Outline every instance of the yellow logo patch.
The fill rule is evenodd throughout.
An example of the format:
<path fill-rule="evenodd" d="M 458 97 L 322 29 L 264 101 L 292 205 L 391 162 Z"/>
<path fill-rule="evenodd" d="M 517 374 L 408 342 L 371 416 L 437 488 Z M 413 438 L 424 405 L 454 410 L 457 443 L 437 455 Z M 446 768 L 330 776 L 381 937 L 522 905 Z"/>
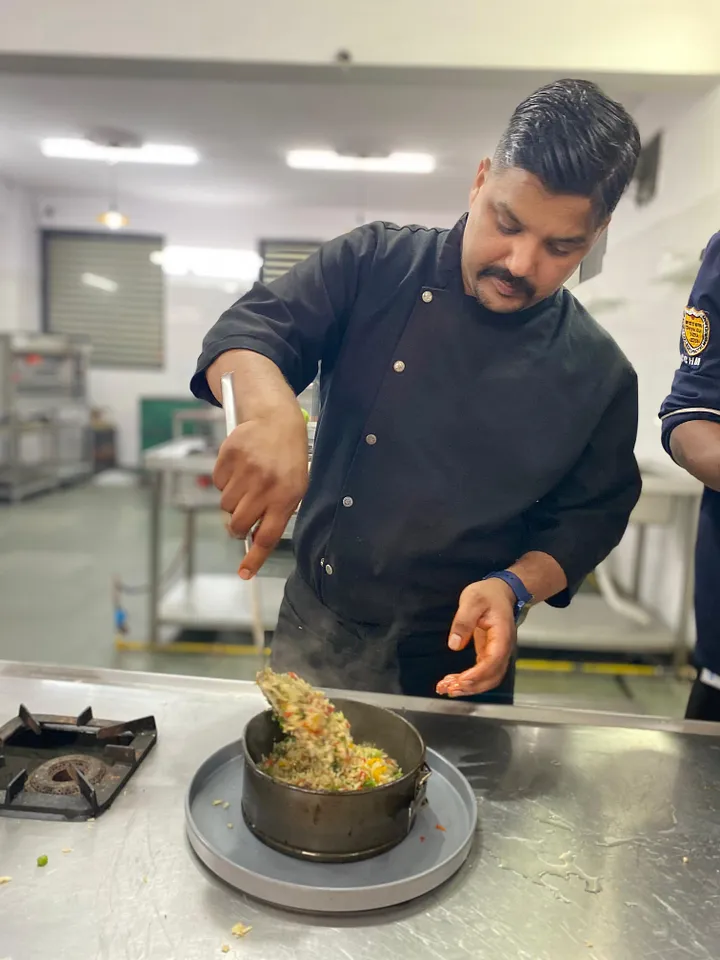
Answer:
<path fill-rule="evenodd" d="M 682 325 L 682 340 L 685 351 L 688 356 L 694 356 L 703 352 L 709 343 L 710 327 L 709 317 L 705 311 L 688 307 L 684 310 Z"/>

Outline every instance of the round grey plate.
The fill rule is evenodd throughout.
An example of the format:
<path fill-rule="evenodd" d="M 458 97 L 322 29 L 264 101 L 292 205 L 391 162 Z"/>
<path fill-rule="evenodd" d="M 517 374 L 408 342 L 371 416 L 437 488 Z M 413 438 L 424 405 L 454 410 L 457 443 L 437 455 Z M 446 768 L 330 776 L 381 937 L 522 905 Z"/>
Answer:
<path fill-rule="evenodd" d="M 466 860 L 472 846 L 477 820 L 477 803 L 471 787 L 459 770 L 432 750 L 427 750 L 427 761 L 432 771 L 427 790 L 428 803 L 421 808 L 411 833 L 400 845 L 380 856 L 356 863 L 324 864 L 298 860 L 272 850 L 256 839 L 246 826 L 240 809 L 244 768 L 240 741 L 227 745 L 206 760 L 193 777 L 186 800 L 186 825 L 190 844 L 203 863 L 222 880 L 256 898 L 290 909 L 313 912 L 354 912 L 372 910 L 406 902 L 431 891 L 452 876 Z M 228 809 L 212 804 L 216 799 L 231 803 Z"/>

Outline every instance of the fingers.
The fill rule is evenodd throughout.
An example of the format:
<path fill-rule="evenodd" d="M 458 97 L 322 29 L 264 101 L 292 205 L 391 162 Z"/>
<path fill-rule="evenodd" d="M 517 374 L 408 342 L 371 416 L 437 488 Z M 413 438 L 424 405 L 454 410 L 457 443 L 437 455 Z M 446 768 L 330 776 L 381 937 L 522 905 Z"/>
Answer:
<path fill-rule="evenodd" d="M 212 477 L 213 483 L 218 490 L 223 491 L 231 478 L 233 473 L 234 459 L 234 453 L 227 439 L 221 444 L 213 471 Z"/>
<path fill-rule="evenodd" d="M 445 678 L 438 686 L 438 690 L 443 685 L 443 693 L 451 697 L 474 696 L 495 689 L 502 681 L 507 671 L 510 660 L 510 651 L 507 656 L 493 666 L 486 664 L 479 664 L 462 673 Z"/>
<path fill-rule="evenodd" d="M 265 505 L 259 498 L 247 495 L 242 498 L 233 511 L 227 525 L 229 532 L 234 536 L 240 539 L 245 538 L 262 516 L 265 511 Z"/>
<path fill-rule="evenodd" d="M 451 650 L 460 651 L 467 646 L 480 619 L 487 612 L 488 606 L 487 599 L 473 590 L 472 585 L 463 591 L 460 597 L 458 609 L 450 629 L 448 644 Z"/>
<path fill-rule="evenodd" d="M 441 680 L 436 687 L 437 694 L 455 697 L 477 695 L 493 689 L 500 684 L 508 668 L 515 644 L 516 630 L 513 618 L 505 613 L 492 612 L 484 617 L 481 625 L 474 630 L 474 637 L 477 659 L 477 663 L 472 667 L 458 674 L 450 674 Z"/>
<path fill-rule="evenodd" d="M 279 541 L 285 529 L 294 510 L 294 506 L 283 510 L 277 510 L 266 513 L 253 536 L 252 546 L 244 558 L 238 571 L 241 578 L 246 580 L 255 576 Z"/>

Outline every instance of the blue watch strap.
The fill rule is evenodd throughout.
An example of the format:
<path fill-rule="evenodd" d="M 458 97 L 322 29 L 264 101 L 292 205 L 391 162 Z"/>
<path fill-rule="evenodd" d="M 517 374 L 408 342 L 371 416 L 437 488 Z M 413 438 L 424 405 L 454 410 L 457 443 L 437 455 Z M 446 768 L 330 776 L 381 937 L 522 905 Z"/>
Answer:
<path fill-rule="evenodd" d="M 483 577 L 482 580 L 493 579 L 499 579 L 506 583 L 513 591 L 516 598 L 516 602 L 514 608 L 514 614 L 516 621 L 524 608 L 533 602 L 533 595 L 529 593 L 521 579 L 514 573 L 508 570 L 492 572 Z"/>

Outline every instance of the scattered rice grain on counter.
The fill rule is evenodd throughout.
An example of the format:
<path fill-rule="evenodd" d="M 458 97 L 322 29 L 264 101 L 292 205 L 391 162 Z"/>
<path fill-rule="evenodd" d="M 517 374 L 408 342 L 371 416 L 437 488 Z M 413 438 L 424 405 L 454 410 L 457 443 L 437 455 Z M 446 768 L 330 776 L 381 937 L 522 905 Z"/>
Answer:
<path fill-rule="evenodd" d="M 234 828 L 234 824 L 232 823 L 228 823 L 227 826 L 228 829 L 232 829 Z"/>
<path fill-rule="evenodd" d="M 64 854 L 69 854 L 73 852 L 72 848 L 63 848 L 61 852 Z"/>
<path fill-rule="evenodd" d="M 398 763 L 372 744 L 354 744 L 349 723 L 341 711 L 336 710 L 326 696 L 293 673 L 277 674 L 267 668 L 258 674 L 257 682 L 271 704 L 286 735 L 260 763 L 261 769 L 278 781 L 310 789 L 337 792 L 355 791 L 381 786 L 403 776 Z"/>
<path fill-rule="evenodd" d="M 222 805 L 223 809 L 226 810 L 229 808 L 230 804 L 229 802 L 225 801 Z"/>
<path fill-rule="evenodd" d="M 0 876 L 0 885 L 4 885 L 9 883 L 12 881 L 12 877 L 8 876 Z"/>
<path fill-rule="evenodd" d="M 241 938 L 247 935 L 252 929 L 252 927 L 245 925 L 241 923 L 236 923 L 233 927 L 231 931 L 232 935 L 236 937 Z"/>
<path fill-rule="evenodd" d="M 214 807 L 219 806 L 224 802 L 220 799 L 216 799 L 211 802 Z"/>
<path fill-rule="evenodd" d="M 225 954 L 229 953 L 230 947 L 228 944 L 223 944 L 221 947 L 221 951 Z"/>

